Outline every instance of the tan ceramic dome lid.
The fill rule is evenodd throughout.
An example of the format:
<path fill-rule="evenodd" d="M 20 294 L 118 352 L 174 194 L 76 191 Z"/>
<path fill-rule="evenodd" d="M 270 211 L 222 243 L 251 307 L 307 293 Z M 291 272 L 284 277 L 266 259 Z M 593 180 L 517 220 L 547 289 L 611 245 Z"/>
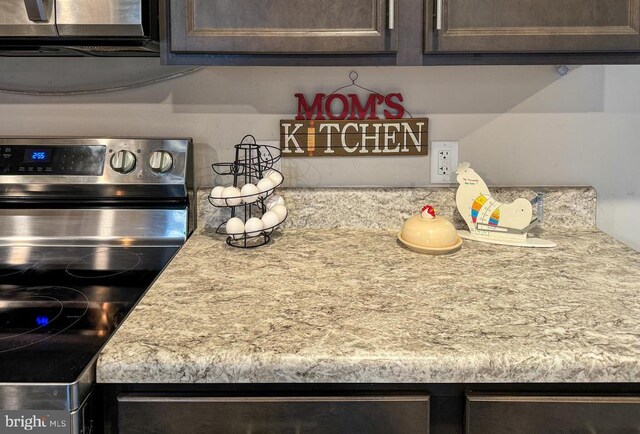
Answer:
<path fill-rule="evenodd" d="M 421 213 L 410 217 L 405 223 L 399 236 L 401 242 L 410 248 L 416 248 L 440 250 L 447 251 L 451 249 L 457 249 L 461 244 L 461 240 L 454 226 L 448 219 L 436 215 L 436 211 L 432 205 L 426 205 L 421 208 Z"/>

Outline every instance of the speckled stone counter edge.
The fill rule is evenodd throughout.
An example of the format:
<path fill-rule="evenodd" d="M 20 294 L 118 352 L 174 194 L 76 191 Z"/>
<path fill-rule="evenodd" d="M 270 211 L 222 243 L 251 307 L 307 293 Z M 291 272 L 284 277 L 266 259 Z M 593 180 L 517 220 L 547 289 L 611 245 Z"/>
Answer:
<path fill-rule="evenodd" d="M 283 226 L 287 228 L 311 228 L 315 229 L 332 228 L 375 229 L 399 230 L 406 219 L 412 215 L 418 213 L 421 206 L 428 203 L 433 205 L 440 215 L 447 217 L 460 229 L 464 228 L 464 223 L 456 208 L 455 199 L 456 188 L 320 188 L 316 189 L 284 188 L 277 191 L 285 200 L 289 213 L 289 217 Z M 596 190 L 591 187 L 552 187 L 538 188 L 516 187 L 494 187 L 491 192 L 499 201 L 507 203 L 519 197 L 532 198 L 536 196 L 536 192 L 544 192 L 544 220 L 543 227 L 549 229 L 594 228 L 596 221 Z M 203 229 L 215 229 L 230 216 L 229 209 L 212 207 L 207 198 L 210 189 L 199 189 L 198 194 L 198 228 Z"/>
<path fill-rule="evenodd" d="M 194 234 L 103 350 L 96 372 L 99 383 L 297 383 L 364 382 L 397 383 L 639 382 L 640 378 L 640 308 L 639 297 L 640 255 L 597 229 L 547 231 L 549 238 L 559 243 L 556 249 L 523 249 L 466 241 L 463 249 L 450 256 L 420 255 L 397 246 L 394 231 L 363 229 L 289 229 L 263 249 L 233 249 L 206 231 Z"/>

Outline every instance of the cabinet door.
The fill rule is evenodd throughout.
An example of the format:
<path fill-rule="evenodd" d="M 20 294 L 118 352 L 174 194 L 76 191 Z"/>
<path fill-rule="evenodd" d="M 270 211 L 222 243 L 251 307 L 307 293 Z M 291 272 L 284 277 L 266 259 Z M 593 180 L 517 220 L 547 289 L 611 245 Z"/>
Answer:
<path fill-rule="evenodd" d="M 469 394 L 467 398 L 465 421 L 465 434 L 528 434 L 551 433 L 581 434 L 598 433 L 636 433 L 640 431 L 640 397 L 558 396 L 481 395 Z"/>
<path fill-rule="evenodd" d="M 426 14 L 427 28 L 435 30 L 425 38 L 425 51 L 452 52 L 466 52 L 521 53 L 532 52 L 543 53 L 581 51 L 579 52 L 633 51 L 640 50 L 640 0 L 454 0 L 426 0 L 433 14 Z"/>
<path fill-rule="evenodd" d="M 125 395 L 118 398 L 118 433 L 123 434 L 141 434 L 145 433 L 166 434 L 260 434 L 283 433 L 318 434 L 390 434 L 394 433 L 409 434 L 429 434 L 429 398 L 425 395 L 415 396 L 287 397 L 158 397 Z"/>
<path fill-rule="evenodd" d="M 396 0 L 181 0 L 169 0 L 171 51 L 189 53 L 257 53 L 261 54 L 312 53 L 380 53 L 396 51 L 397 37 L 394 29 L 396 20 L 395 7 Z"/>

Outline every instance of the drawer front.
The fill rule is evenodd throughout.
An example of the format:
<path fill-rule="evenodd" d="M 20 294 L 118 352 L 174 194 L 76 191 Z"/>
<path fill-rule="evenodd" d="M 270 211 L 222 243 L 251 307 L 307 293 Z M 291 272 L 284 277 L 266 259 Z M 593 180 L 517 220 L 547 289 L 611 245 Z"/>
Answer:
<path fill-rule="evenodd" d="M 640 433 L 640 397 L 597 397 L 491 395 L 467 394 L 465 432 L 469 434 L 512 434 L 569 433 L 573 434 L 610 433 Z"/>
<path fill-rule="evenodd" d="M 391 434 L 425 434 L 429 432 L 429 396 L 306 397 L 156 397 L 123 395 L 118 398 L 118 419 L 119 433 L 126 434 L 156 433 L 179 434 L 189 433 L 226 434 L 292 433 L 307 434 Z"/>

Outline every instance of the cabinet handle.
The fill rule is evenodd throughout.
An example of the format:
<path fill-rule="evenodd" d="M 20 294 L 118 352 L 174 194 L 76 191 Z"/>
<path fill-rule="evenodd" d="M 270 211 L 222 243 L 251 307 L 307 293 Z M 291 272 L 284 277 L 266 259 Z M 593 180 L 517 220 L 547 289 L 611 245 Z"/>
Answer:
<path fill-rule="evenodd" d="M 442 18 L 443 0 L 436 0 L 436 30 L 441 30 L 442 28 Z"/>
<path fill-rule="evenodd" d="M 48 21 L 49 17 L 47 12 L 49 4 L 49 0 L 24 0 L 25 5 L 27 13 L 29 20 L 35 22 Z"/>
<path fill-rule="evenodd" d="M 395 26 L 395 0 L 388 0 L 388 29 L 393 30 Z"/>

